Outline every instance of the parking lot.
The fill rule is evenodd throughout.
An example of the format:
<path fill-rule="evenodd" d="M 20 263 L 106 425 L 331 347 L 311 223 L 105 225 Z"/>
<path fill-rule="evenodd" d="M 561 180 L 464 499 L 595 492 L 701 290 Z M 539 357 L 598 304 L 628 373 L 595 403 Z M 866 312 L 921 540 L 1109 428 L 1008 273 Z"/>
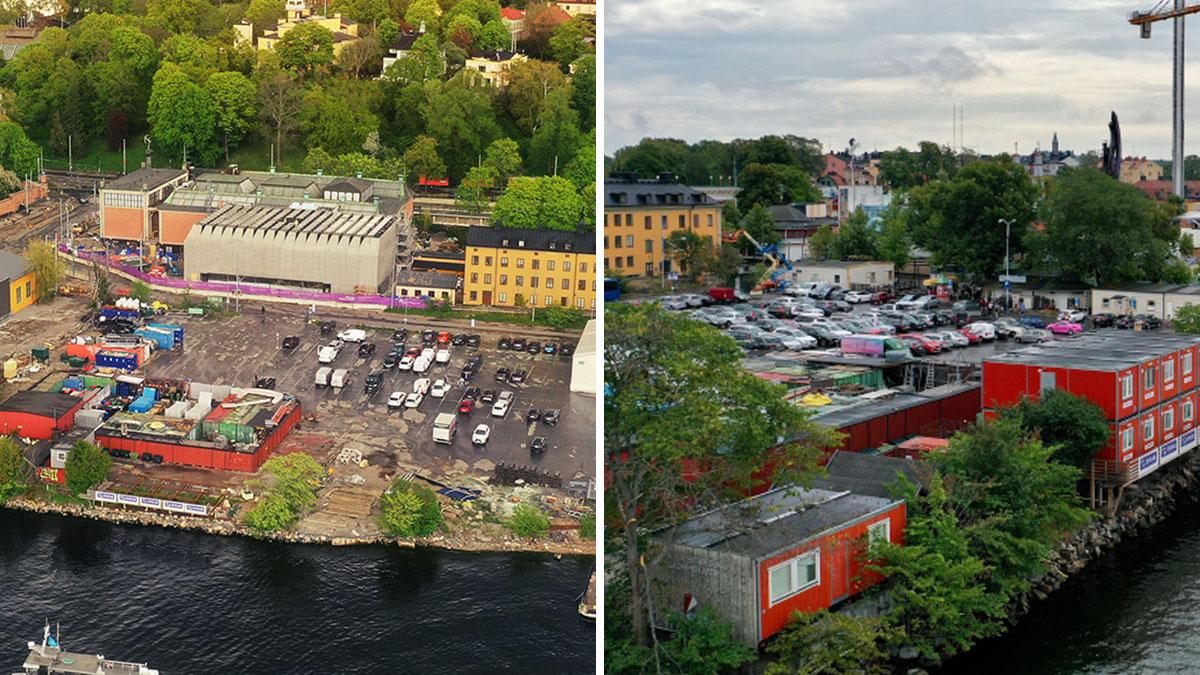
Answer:
<path fill-rule="evenodd" d="M 366 375 L 380 366 L 391 347 L 391 330 L 370 331 L 368 340 L 377 346 L 372 358 L 358 358 L 355 344 L 348 342 L 332 364 L 318 364 L 316 349 L 336 336 L 320 334 L 318 325 L 305 323 L 302 309 L 259 316 L 257 312 L 239 316 L 174 319 L 186 326 L 184 347 L 152 357 L 146 369 L 147 376 L 185 378 L 193 381 L 249 387 L 260 377 L 275 377 L 277 390 L 296 395 L 305 407 L 305 431 L 334 439 L 330 449 L 357 448 L 371 466 L 418 472 L 426 476 L 485 475 L 499 462 L 530 465 L 545 471 L 561 473 L 565 480 L 594 475 L 595 398 L 569 393 L 571 358 L 497 350 L 501 335 L 521 336 L 519 326 L 509 333 L 479 328 L 480 348 L 453 347 L 449 364 L 435 364 L 424 374 L 394 370 L 384 371 L 384 385 L 371 397 L 363 392 Z M 468 415 L 457 413 L 463 389 L 456 385 L 469 354 L 481 354 L 484 364 L 471 384 L 481 389 L 510 390 L 516 394 L 513 406 L 503 418 L 492 417 L 489 404 Z M 392 391 L 410 392 L 418 377 L 443 378 L 453 387 L 441 400 L 428 395 L 416 409 L 388 409 L 387 400 Z M 432 420 L 441 412 L 456 413 L 459 430 L 451 445 L 432 441 Z M 342 389 L 315 386 L 315 373 L 321 365 L 349 369 L 352 381 Z M 556 426 L 524 422 L 530 408 L 561 410 L 561 418 Z M 521 385 L 495 383 L 493 376 L 498 367 L 528 370 L 528 379 Z M 473 446 L 471 432 L 480 422 L 491 426 L 491 438 L 485 447 Z M 528 446 L 536 435 L 547 437 L 547 450 L 541 455 L 532 454 Z M 420 328 L 438 326 L 411 324 L 407 346 L 420 345 Z M 280 348 L 284 336 L 300 336 L 300 346 L 290 352 Z M 338 330 L 350 327 L 339 321 Z"/>

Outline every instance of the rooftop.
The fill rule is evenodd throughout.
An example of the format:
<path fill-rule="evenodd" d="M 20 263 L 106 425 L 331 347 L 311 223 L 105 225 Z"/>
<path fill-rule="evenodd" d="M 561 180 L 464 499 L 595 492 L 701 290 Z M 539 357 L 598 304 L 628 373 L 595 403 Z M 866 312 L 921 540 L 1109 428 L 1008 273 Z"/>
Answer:
<path fill-rule="evenodd" d="M 473 227 L 469 229 L 467 245 L 481 247 L 521 249 L 592 254 L 596 252 L 594 235 L 589 232 L 572 232 L 544 229 L 507 228 L 494 226 L 492 227 Z"/>
<path fill-rule="evenodd" d="M 206 217 L 197 224 L 197 228 L 225 228 L 239 230 L 269 231 L 279 233 L 294 233 L 298 235 L 323 235 L 343 237 L 378 238 L 396 224 L 394 216 L 368 213 L 348 213 L 326 208 L 285 208 L 273 206 L 250 206 L 228 205 Z"/>
<path fill-rule="evenodd" d="M 19 391 L 6 400 L 0 403 L 0 412 L 10 412 L 25 413 L 57 419 L 81 403 L 81 399 L 68 394 L 28 390 Z"/>
<path fill-rule="evenodd" d="M 67 652 L 60 648 L 46 646 L 31 650 L 22 667 L 28 672 L 46 672 L 53 675 L 157 675 L 157 671 L 150 669 L 144 664 L 120 662 L 97 655 Z"/>
<path fill-rule="evenodd" d="M 141 168 L 118 178 L 107 181 L 102 189 L 140 191 L 151 191 L 167 183 L 185 176 L 187 172 L 183 169 L 153 168 Z"/>
<path fill-rule="evenodd" d="M 955 396 L 964 392 L 974 390 L 978 392 L 981 386 L 978 382 L 942 386 L 915 393 L 890 392 L 879 390 L 867 396 L 862 396 L 848 400 L 842 405 L 832 405 L 821 409 L 813 419 L 826 426 L 837 429 L 878 418 L 934 401 Z"/>
<path fill-rule="evenodd" d="M 1003 363 L 1019 363 L 1037 365 L 1051 365 L 1106 372 L 1119 371 L 1171 353 L 1185 346 L 1200 344 L 1200 337 L 1170 333 L 1134 332 L 1123 331 L 1120 335 L 1093 333 L 1069 340 L 1063 340 L 1016 349 L 988 358 L 984 362 Z"/>
<path fill-rule="evenodd" d="M 854 452 L 836 451 L 826 466 L 828 476 L 813 481 L 813 487 L 834 491 L 848 491 L 858 494 L 884 498 L 891 498 L 890 486 L 902 475 L 915 485 L 926 486 L 932 477 L 932 467 L 924 462 L 908 459 Z"/>
<path fill-rule="evenodd" d="M 628 174 L 612 174 L 605 183 L 605 207 L 636 206 L 676 206 L 717 205 L 716 201 L 707 195 L 681 183 L 673 174 L 665 173 L 654 179 L 640 179 Z"/>
<path fill-rule="evenodd" d="M 797 546 L 854 521 L 889 509 L 901 500 L 854 494 L 847 492 L 785 486 L 702 514 L 688 520 L 675 528 L 675 543 L 680 546 L 721 550 L 756 559 L 767 557 L 781 550 Z"/>
<path fill-rule="evenodd" d="M 0 251 L 0 281 L 15 279 L 24 275 L 29 268 L 27 261 L 22 257 L 18 255 L 4 251 Z"/>
<path fill-rule="evenodd" d="M 457 289 L 459 277 L 453 274 L 446 274 L 429 271 L 404 271 L 396 278 L 396 286 L 402 286 L 426 288 Z"/>
<path fill-rule="evenodd" d="M 863 265 L 885 265 L 894 267 L 893 263 L 886 261 L 863 261 L 859 260 L 843 261 L 824 261 L 804 260 L 794 263 L 794 266 L 798 268 L 837 269 L 847 269 L 851 267 Z"/>
<path fill-rule="evenodd" d="M 504 62 L 512 59 L 520 54 L 505 50 L 495 50 L 486 52 L 478 51 L 474 51 L 469 54 L 470 59 L 485 60 L 496 62 Z"/>

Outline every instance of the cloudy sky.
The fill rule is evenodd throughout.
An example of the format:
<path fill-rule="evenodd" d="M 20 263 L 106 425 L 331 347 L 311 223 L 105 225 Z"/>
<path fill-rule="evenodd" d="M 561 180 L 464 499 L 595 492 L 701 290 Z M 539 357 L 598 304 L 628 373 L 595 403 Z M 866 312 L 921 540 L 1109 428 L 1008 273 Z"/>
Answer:
<path fill-rule="evenodd" d="M 842 149 L 853 136 L 865 150 L 910 146 L 923 139 L 951 143 L 953 104 L 963 106 L 964 146 L 983 153 L 1030 151 L 1039 143 L 1048 149 L 1054 131 L 1065 148 L 1096 151 L 1107 137 L 1108 111 L 1116 110 L 1121 120 L 1126 153 L 1169 158 L 1171 124 L 1171 23 L 1157 23 L 1151 40 L 1142 40 L 1127 20 L 1129 12 L 1156 4 L 1157 0 L 655 0 L 609 0 L 605 6 L 605 154 L 649 136 L 682 138 L 691 141 L 790 133 L 819 139 L 828 147 Z M 1189 155 L 1200 150 L 1200 14 L 1189 20 L 1190 139 L 1185 146 Z"/>

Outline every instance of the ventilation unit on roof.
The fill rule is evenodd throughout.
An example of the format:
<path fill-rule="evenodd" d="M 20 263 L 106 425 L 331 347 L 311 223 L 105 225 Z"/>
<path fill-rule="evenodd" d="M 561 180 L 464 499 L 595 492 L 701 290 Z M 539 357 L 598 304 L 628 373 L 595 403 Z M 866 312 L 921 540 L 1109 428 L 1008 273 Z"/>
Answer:
<path fill-rule="evenodd" d="M 525 243 L 524 240 L 518 240 L 517 246 L 520 247 L 524 247 Z"/>

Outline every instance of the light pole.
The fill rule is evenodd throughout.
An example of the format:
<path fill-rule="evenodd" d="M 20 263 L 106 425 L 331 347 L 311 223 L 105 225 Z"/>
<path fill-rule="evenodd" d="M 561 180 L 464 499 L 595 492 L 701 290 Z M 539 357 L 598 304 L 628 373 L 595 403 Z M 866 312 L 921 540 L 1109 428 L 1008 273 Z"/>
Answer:
<path fill-rule="evenodd" d="M 1009 266 L 1009 245 L 1010 231 L 1012 220 L 1000 218 L 997 222 L 1005 224 L 1005 277 L 1004 281 L 1005 297 L 1005 305 L 1006 311 L 1011 311 L 1011 297 L 1010 292 L 1011 282 Z"/>

